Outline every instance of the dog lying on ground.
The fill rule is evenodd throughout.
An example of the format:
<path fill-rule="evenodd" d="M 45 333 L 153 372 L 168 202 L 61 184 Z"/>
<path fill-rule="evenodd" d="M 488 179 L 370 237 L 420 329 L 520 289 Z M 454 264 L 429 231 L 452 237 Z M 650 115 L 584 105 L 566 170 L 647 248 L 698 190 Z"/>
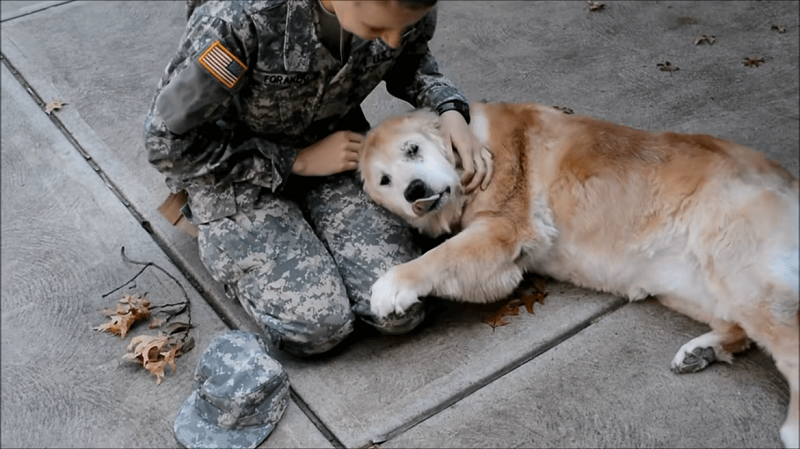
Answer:
<path fill-rule="evenodd" d="M 435 296 L 476 303 L 492 302 L 511 294 L 527 271 L 637 300 L 652 295 L 671 308 L 710 325 L 711 331 L 684 344 L 672 360 L 672 369 L 680 373 L 700 370 L 716 360 L 730 362 L 733 354 L 747 348 L 750 338 L 771 353 L 790 386 L 789 416 L 779 432 L 785 446 L 798 447 L 800 414 L 800 290 L 798 239 L 799 180 L 758 152 L 712 136 L 643 131 L 534 104 L 475 104 L 471 111 L 473 132 L 494 157 L 494 175 L 487 189 L 465 194 L 460 182 L 459 160 L 445 148 L 434 112 L 420 111 L 385 121 L 366 136 L 358 167 L 367 193 L 372 199 L 432 238 L 452 233 L 450 238 L 413 261 L 393 267 L 372 286 L 371 309 L 376 315 L 401 314 L 421 297 Z"/>

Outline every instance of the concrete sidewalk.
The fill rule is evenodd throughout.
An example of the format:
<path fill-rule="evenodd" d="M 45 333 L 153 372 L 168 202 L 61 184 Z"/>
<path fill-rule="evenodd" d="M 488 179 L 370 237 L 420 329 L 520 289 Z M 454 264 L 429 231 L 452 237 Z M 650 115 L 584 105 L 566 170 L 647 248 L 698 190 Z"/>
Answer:
<path fill-rule="evenodd" d="M 141 127 L 157 83 L 185 24 L 184 2 L 126 2 L 2 1 L 2 140 L 0 221 L 2 315 L 0 447 L 176 447 L 171 424 L 192 387 L 192 373 L 205 346 L 229 328 L 259 331 L 235 301 L 229 300 L 200 264 L 195 242 L 167 224 L 155 209 L 168 193 L 161 176 L 147 164 Z M 715 365 L 698 374 L 674 375 L 668 367 L 679 346 L 708 329 L 649 300 L 634 304 L 566 284 L 550 283 L 546 303 L 510 319 L 509 325 L 492 328 L 481 321 L 485 309 L 445 302 L 421 329 L 402 337 L 386 337 L 362 328 L 332 354 L 307 361 L 272 350 L 288 371 L 293 388 L 290 409 L 262 447 L 452 447 L 631 446 L 776 447 L 788 400 L 788 387 L 768 355 L 754 347 L 737 357 L 733 365 Z M 440 1 L 439 26 L 431 47 L 442 68 L 475 101 L 539 101 L 636 127 L 714 134 L 761 150 L 798 176 L 800 140 L 799 2 L 606 2 L 603 11 L 589 12 L 586 2 Z M 91 330 L 105 320 L 97 310 L 113 306 L 119 296 L 102 296 L 133 277 L 140 268 L 120 258 L 121 246 L 132 259 L 157 263 L 174 276 L 189 295 L 196 348 L 180 358 L 158 387 L 152 374 L 120 359 L 130 340 Z M 147 291 L 154 304 L 180 299 L 181 287 L 154 269 L 138 278 L 131 291 Z M 372 122 L 409 108 L 380 89 L 370 97 L 364 109 Z M 715 35 L 714 45 L 693 43 L 696 35 Z M 54 99 L 67 104 L 48 115 L 43 108 Z M 760 67 L 744 66 L 745 57 L 763 57 Z M 657 65 L 669 61 L 680 69 L 664 73 Z M 133 328 L 131 336 L 149 332 L 143 324 Z M 783 34 L 771 25 L 785 25 Z"/>

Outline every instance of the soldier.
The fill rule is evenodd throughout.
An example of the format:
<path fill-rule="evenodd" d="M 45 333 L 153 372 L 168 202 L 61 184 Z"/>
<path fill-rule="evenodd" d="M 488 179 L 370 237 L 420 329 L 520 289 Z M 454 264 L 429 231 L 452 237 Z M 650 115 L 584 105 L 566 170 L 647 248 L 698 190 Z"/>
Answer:
<path fill-rule="evenodd" d="M 363 135 L 370 127 L 359 105 L 382 80 L 391 94 L 418 107 L 431 107 L 440 113 L 442 131 L 463 162 L 467 190 L 488 184 L 491 160 L 468 128 L 469 109 L 464 95 L 441 74 L 427 46 L 435 27 L 435 0 L 338 1 L 324 0 L 261 0 L 242 2 L 189 2 L 189 23 L 159 85 L 144 126 L 149 162 L 165 175 L 171 192 L 188 191 L 188 204 L 181 210 L 196 227 L 201 261 L 264 329 L 277 347 L 302 357 L 329 351 L 351 332 L 356 316 L 388 335 L 408 332 L 424 319 L 424 308 L 419 305 L 404 315 L 381 320 L 371 314 L 369 304 L 371 284 L 390 267 L 417 257 L 421 253 L 406 225 L 367 199 L 354 172 Z"/>

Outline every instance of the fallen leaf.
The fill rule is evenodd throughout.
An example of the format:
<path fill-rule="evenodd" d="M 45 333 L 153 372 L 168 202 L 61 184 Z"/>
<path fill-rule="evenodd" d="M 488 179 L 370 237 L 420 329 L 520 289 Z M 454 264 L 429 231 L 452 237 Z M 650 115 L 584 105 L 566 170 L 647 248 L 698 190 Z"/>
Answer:
<path fill-rule="evenodd" d="M 786 26 L 783 24 L 772 24 L 771 29 L 771 30 L 775 30 L 779 33 L 781 34 L 786 32 Z"/>
<path fill-rule="evenodd" d="M 124 339 L 131 326 L 136 322 L 150 316 L 150 303 L 147 297 L 147 293 L 134 295 L 126 294 L 118 301 L 116 310 L 112 313 L 111 309 L 105 308 L 100 312 L 109 317 L 109 322 L 94 328 L 96 330 L 108 332 L 119 336 Z"/>
<path fill-rule="evenodd" d="M 193 349 L 195 344 L 194 341 L 193 337 L 189 337 L 189 338 L 185 340 L 181 347 L 181 354 L 183 354 L 187 353 L 192 349 Z"/>
<path fill-rule="evenodd" d="M 593 1 L 588 1 L 588 10 L 591 11 L 600 11 L 604 9 L 605 8 L 605 4 L 601 2 Z"/>
<path fill-rule="evenodd" d="M 53 100 L 51 101 L 45 105 L 45 110 L 46 114 L 50 115 L 54 110 L 59 110 L 64 106 L 67 104 L 59 100 Z"/>
<path fill-rule="evenodd" d="M 665 61 L 665 63 L 658 63 L 657 66 L 660 67 L 660 70 L 663 71 L 671 72 L 679 70 L 679 67 L 670 63 L 669 61 Z"/>
<path fill-rule="evenodd" d="M 566 114 L 573 114 L 573 110 L 570 108 L 563 106 L 553 106 L 553 108 L 561 111 Z"/>
<path fill-rule="evenodd" d="M 709 45 L 713 45 L 715 40 L 715 36 L 713 35 L 706 34 L 704 35 L 696 35 L 694 41 L 695 45 L 699 45 L 700 43 L 705 42 L 709 44 Z"/>
<path fill-rule="evenodd" d="M 166 318 L 162 317 L 153 317 L 151 320 L 149 327 L 151 329 L 157 328 L 159 327 L 165 322 Z"/>
<path fill-rule="evenodd" d="M 176 343 L 166 352 L 159 353 L 164 357 L 164 361 L 169 365 L 174 372 L 176 369 L 175 357 L 180 356 L 181 347 L 181 343 Z"/>
<path fill-rule="evenodd" d="M 177 333 L 186 332 L 191 329 L 191 325 L 187 323 L 183 322 L 172 322 L 166 329 L 167 335 L 171 335 Z"/>
<path fill-rule="evenodd" d="M 526 309 L 529 314 L 534 314 L 534 303 L 544 304 L 544 299 L 546 294 L 542 292 L 528 292 L 522 294 L 520 300 Z"/>
<path fill-rule="evenodd" d="M 493 328 L 509 324 L 509 321 L 505 318 L 508 316 L 515 316 L 519 315 L 519 306 L 521 305 L 518 300 L 512 300 L 512 301 L 504 305 L 497 311 L 484 317 L 483 322 L 487 323 Z"/>
<path fill-rule="evenodd" d="M 754 57 L 756 58 L 745 57 L 743 63 L 746 67 L 758 67 L 765 62 L 763 57 Z"/>
<path fill-rule="evenodd" d="M 678 24 L 683 26 L 697 24 L 699 20 L 695 18 L 690 16 L 682 16 L 677 18 L 677 20 Z"/>
<path fill-rule="evenodd" d="M 131 315 L 116 315 L 110 316 L 110 321 L 94 328 L 96 330 L 108 332 L 114 335 L 120 335 L 122 339 L 124 339 L 131 326 L 135 321 Z"/>
<path fill-rule="evenodd" d="M 160 333 L 158 336 L 144 335 L 134 337 L 127 348 L 128 352 L 121 357 L 125 360 L 137 362 L 143 366 L 147 371 L 156 376 L 157 385 L 160 385 L 165 374 L 164 369 L 168 363 L 174 373 L 176 369 L 175 358 L 180 355 L 181 344 L 178 342 L 168 346 L 170 342 L 169 337 Z"/>

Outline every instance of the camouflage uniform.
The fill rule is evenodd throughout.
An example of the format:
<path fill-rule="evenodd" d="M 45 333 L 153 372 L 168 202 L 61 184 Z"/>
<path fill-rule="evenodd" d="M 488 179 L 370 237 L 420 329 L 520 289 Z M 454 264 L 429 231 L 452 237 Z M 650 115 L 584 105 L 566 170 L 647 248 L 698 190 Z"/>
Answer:
<path fill-rule="evenodd" d="M 380 321 L 369 312 L 370 287 L 378 276 L 394 265 L 417 257 L 421 253 L 406 226 L 367 198 L 353 172 L 322 178 L 289 177 L 297 152 L 342 128 L 364 133 L 369 127 L 359 105 L 382 80 L 391 94 L 416 106 L 436 108 L 454 102 L 467 102 L 458 89 L 441 74 L 427 44 L 435 29 L 435 10 L 404 33 L 400 49 L 393 49 L 380 40 L 366 41 L 353 35 L 348 58 L 341 62 L 323 46 L 318 36 L 317 0 L 266 0 L 242 2 L 208 2 L 193 10 L 177 51 L 160 83 L 145 123 L 145 140 L 150 162 L 164 174 L 171 191 L 188 190 L 189 219 L 198 226 L 201 259 L 216 279 L 226 284 L 246 309 L 264 328 L 278 346 L 301 356 L 328 351 L 350 333 L 356 315 L 385 333 L 403 333 L 421 323 L 424 313 L 420 306 L 403 316 Z"/>

